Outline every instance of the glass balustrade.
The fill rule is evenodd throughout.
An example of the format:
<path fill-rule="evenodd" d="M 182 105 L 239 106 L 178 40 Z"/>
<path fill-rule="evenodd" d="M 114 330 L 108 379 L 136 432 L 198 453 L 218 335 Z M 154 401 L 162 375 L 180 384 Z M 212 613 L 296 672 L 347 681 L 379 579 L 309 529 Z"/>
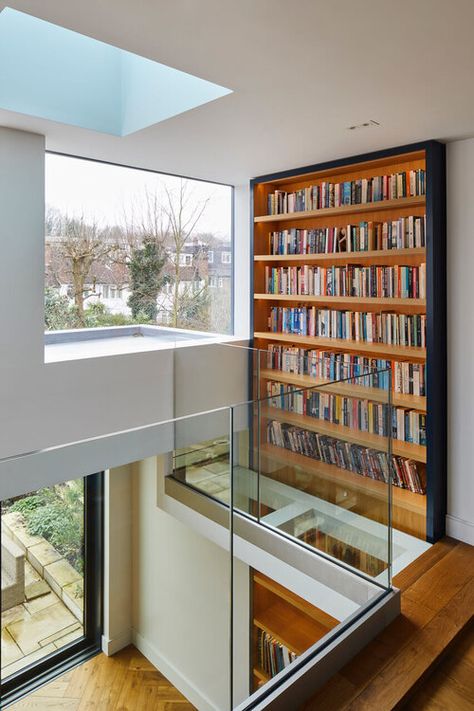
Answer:
<path fill-rule="evenodd" d="M 182 380 L 175 388 L 175 412 L 186 414 L 157 423 L 1 460 L 0 477 L 9 482 L 8 500 L 32 489 L 14 491 L 14 481 L 31 481 L 44 474 L 45 485 L 61 483 L 60 471 L 70 473 L 68 479 L 107 469 L 109 485 L 118 477 L 129 476 L 129 499 L 121 499 L 122 512 L 129 504 L 131 512 L 124 518 L 133 543 L 127 557 L 132 585 L 131 613 L 136 645 L 154 661 L 167 660 L 162 670 L 196 707 L 246 710 L 288 683 L 295 671 L 308 664 L 390 591 L 393 555 L 399 555 L 400 541 L 392 545 L 391 509 L 394 488 L 401 492 L 415 485 L 416 469 L 407 455 L 422 444 L 410 442 L 410 425 L 392 405 L 391 369 L 331 363 L 297 354 L 292 358 L 240 347 L 216 345 L 208 361 L 226 363 L 232 394 L 206 388 L 197 372 L 194 386 L 204 394 L 195 402 L 183 394 L 188 386 Z M 106 496 L 108 525 L 113 527 L 114 508 Z M 109 557 L 111 581 L 119 558 Z"/>

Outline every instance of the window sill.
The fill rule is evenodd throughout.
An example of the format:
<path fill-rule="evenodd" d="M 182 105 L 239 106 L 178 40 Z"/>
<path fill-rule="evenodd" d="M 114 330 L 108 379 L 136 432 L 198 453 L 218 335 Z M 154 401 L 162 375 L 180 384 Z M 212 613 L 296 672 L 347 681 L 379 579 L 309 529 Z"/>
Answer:
<path fill-rule="evenodd" d="M 187 330 L 145 325 L 110 327 L 91 329 L 80 329 L 49 332 L 45 332 L 45 363 L 51 363 L 121 355 L 127 355 L 199 345 L 221 343 L 230 343 L 242 341 L 239 337 L 222 334 L 218 334 Z"/>

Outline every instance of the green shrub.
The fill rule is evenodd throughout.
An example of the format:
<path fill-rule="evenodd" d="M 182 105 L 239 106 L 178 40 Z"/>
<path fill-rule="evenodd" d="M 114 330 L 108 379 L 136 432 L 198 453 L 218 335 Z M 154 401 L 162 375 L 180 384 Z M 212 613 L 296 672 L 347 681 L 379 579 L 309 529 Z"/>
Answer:
<path fill-rule="evenodd" d="M 42 489 L 31 495 L 18 500 L 11 506 L 10 511 L 15 511 L 21 514 L 25 522 L 28 533 L 44 537 L 61 555 L 65 557 L 76 570 L 82 574 L 84 566 L 84 553 L 83 548 L 84 534 L 83 521 L 84 517 L 83 488 L 82 479 L 66 484 Z"/>

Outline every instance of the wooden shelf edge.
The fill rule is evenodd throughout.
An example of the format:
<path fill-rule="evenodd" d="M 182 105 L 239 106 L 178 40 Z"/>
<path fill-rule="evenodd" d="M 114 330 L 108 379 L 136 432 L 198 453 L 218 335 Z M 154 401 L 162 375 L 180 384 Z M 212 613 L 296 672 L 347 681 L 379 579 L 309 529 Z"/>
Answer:
<path fill-rule="evenodd" d="M 254 217 L 254 223 L 260 223 L 309 219 L 324 216 L 329 216 L 355 214 L 411 207 L 422 206 L 426 204 L 425 196 L 413 196 L 415 197 L 400 198 L 392 200 L 385 200 L 374 202 L 349 205 L 344 205 L 339 207 L 327 208 L 288 213 L 283 213 L 272 215 L 263 215 Z"/>
<path fill-rule="evenodd" d="M 295 254 L 273 255 L 258 254 L 254 256 L 254 262 L 279 262 L 286 261 L 290 262 L 294 261 L 330 263 L 337 262 L 349 262 L 357 263 L 365 261 L 380 264 L 386 261 L 390 263 L 402 264 L 406 261 L 410 263 L 415 260 L 417 264 L 426 260 L 426 247 L 421 248 L 392 249 L 388 250 L 372 250 L 356 252 L 344 252 L 309 254 Z"/>
<path fill-rule="evenodd" d="M 265 682 L 270 681 L 271 677 L 261 669 L 258 667 L 253 667 L 253 672 L 254 676 L 258 678 L 261 681 Z"/>
<path fill-rule="evenodd" d="M 289 604 L 297 609 L 303 614 L 309 617 L 320 625 L 324 627 L 329 631 L 339 623 L 337 619 L 331 616 L 286 588 L 264 575 L 256 571 L 253 574 L 253 582 L 257 584 L 276 595 Z"/>
<path fill-rule="evenodd" d="M 306 375 L 298 375 L 275 369 L 264 369 L 260 371 L 260 377 L 269 380 L 291 384 L 300 386 L 304 388 L 309 387 L 313 387 L 319 390 L 356 398 L 372 400 L 377 402 L 388 403 L 388 395 L 387 391 L 381 388 L 370 387 L 349 382 L 344 382 L 332 381 L 321 378 L 316 378 Z M 391 404 L 394 406 L 415 410 L 426 413 L 426 397 L 391 392 Z M 358 381 L 363 376 L 354 376 L 353 380 Z"/>
<path fill-rule="evenodd" d="M 385 308 L 393 309 L 396 307 L 408 311 L 418 310 L 423 313 L 426 309 L 426 299 L 416 298 L 368 297 L 334 296 L 323 295 L 319 296 L 311 295 L 294 295 L 263 293 L 254 293 L 254 300 L 279 301 L 317 303 L 341 305 L 347 304 L 351 306 L 359 306 L 369 307 L 380 306 L 382 311 Z"/>
<path fill-rule="evenodd" d="M 306 415 L 302 415 L 273 407 L 261 407 L 260 414 L 266 418 L 286 422 L 304 429 L 362 446 L 367 447 L 383 452 L 388 452 L 388 438 L 383 436 L 361 431 L 342 425 L 332 423 Z M 415 444 L 392 439 L 392 454 L 423 463 L 426 463 L 427 457 L 425 446 Z"/>
<path fill-rule="evenodd" d="M 352 489 L 356 489 L 367 495 L 375 496 L 388 502 L 388 487 L 384 482 L 372 479 L 338 467 L 334 465 L 325 463 L 272 444 L 265 444 L 260 447 L 261 454 L 288 466 L 296 466 L 311 471 L 316 475 Z M 392 486 L 393 505 L 426 517 L 426 495 L 413 492 L 396 486 Z"/>
<path fill-rule="evenodd" d="M 324 338 L 309 336 L 301 336 L 276 332 L 257 332 L 254 333 L 254 339 L 274 341 L 283 341 L 289 343 L 307 345 L 314 347 L 319 347 L 334 351 L 350 352 L 357 353 L 369 353 L 378 356 L 384 356 L 396 360 L 404 360 L 422 362 L 426 360 L 426 349 L 419 347 L 398 346 L 394 345 L 379 343 L 370 343 L 363 341 Z"/>

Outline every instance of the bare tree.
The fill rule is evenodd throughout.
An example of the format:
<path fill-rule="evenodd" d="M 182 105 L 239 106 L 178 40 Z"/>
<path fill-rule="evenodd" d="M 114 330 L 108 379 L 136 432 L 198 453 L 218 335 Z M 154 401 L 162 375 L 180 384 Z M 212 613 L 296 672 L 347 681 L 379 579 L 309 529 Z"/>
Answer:
<path fill-rule="evenodd" d="M 86 300 L 95 293 L 96 278 L 93 273 L 93 267 L 97 264 L 107 267 L 107 261 L 118 260 L 121 248 L 115 239 L 111 239 L 107 230 L 101 230 L 95 222 L 86 222 L 84 218 L 72 218 L 65 215 L 54 228 L 58 233 L 55 238 L 50 241 L 50 252 L 49 269 L 53 279 L 59 284 L 66 282 L 72 285 L 72 295 L 77 313 L 77 317 L 80 327 L 85 325 L 84 305 Z"/>
<path fill-rule="evenodd" d="M 181 178 L 177 189 L 173 190 L 164 185 L 165 200 L 161 210 L 166 218 L 166 241 L 169 245 L 171 259 L 172 293 L 170 312 L 171 325 L 175 327 L 184 326 L 196 326 L 205 327 L 204 315 L 207 310 L 207 262 L 207 247 L 194 240 L 191 263 L 187 264 L 182 260 L 182 256 L 195 236 L 198 225 L 208 205 L 210 197 L 196 201 L 189 187 L 189 182 Z"/>

